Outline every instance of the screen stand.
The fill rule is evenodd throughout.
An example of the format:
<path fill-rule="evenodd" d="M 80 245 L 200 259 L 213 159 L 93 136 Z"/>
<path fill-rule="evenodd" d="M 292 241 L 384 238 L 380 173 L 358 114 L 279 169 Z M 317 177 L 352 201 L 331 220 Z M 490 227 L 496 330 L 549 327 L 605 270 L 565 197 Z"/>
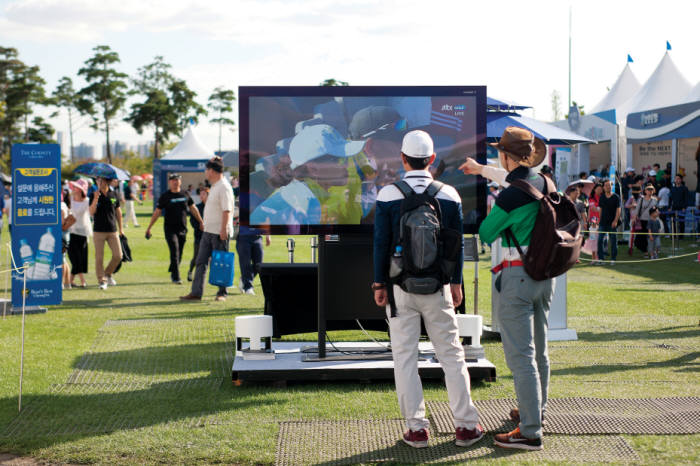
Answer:
<path fill-rule="evenodd" d="M 317 278 L 317 282 L 318 330 L 318 359 L 326 359 L 326 323 L 325 294 L 326 290 L 325 281 L 325 270 L 324 263 L 326 256 L 326 235 L 318 235 L 318 250 L 319 256 Z"/>

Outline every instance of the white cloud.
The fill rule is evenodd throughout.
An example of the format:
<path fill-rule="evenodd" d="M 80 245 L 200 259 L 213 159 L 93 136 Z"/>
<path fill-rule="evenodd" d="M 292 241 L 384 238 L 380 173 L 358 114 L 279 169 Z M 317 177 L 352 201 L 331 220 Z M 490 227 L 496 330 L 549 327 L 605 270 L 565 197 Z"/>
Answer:
<path fill-rule="evenodd" d="M 94 43 L 109 43 L 125 62 L 134 56 L 163 54 L 174 66 L 173 71 L 198 92 L 202 104 L 213 88 L 219 85 L 234 88 L 239 85 L 313 85 L 332 77 L 358 85 L 487 84 L 490 95 L 536 106 L 536 118 L 547 119 L 551 116 L 550 101 L 552 90 L 557 89 L 565 102 L 567 98 L 568 46 L 568 3 L 554 0 L 533 2 L 506 0 L 495 2 L 438 1 L 290 0 L 187 1 L 183 0 L 15 0 L 0 9 L 0 41 L 15 43 L 40 44 L 45 55 L 61 55 L 80 46 L 80 55 Z M 592 109 L 623 68 L 627 52 L 635 57 L 634 71 L 643 83 L 663 55 L 665 40 L 672 41 L 674 61 L 693 83 L 700 77 L 694 3 L 638 1 L 632 9 L 627 3 L 599 0 L 573 1 L 573 98 Z M 156 38 L 177 36 L 183 41 L 171 47 L 136 42 L 132 36 L 149 37 L 145 32 Z M 180 58 L 178 47 L 186 47 L 189 39 L 217 53 L 188 54 L 186 59 Z M 75 75 L 74 63 L 61 70 L 41 70 L 59 75 Z M 127 137 L 141 140 L 125 124 L 118 129 Z M 205 127 L 202 132 L 212 134 L 209 144 L 214 147 L 216 130 Z"/>

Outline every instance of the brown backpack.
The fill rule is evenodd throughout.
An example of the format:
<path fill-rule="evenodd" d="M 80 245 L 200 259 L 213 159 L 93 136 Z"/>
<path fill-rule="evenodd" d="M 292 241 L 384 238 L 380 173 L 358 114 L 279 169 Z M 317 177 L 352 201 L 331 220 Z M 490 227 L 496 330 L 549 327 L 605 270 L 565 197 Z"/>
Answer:
<path fill-rule="evenodd" d="M 506 235 L 516 247 L 522 258 L 525 270 L 532 279 L 539 281 L 555 277 L 567 272 L 578 260 L 583 241 L 581 230 L 580 217 L 573 202 L 558 192 L 552 181 L 546 176 L 540 175 L 544 178 L 547 195 L 543 194 L 531 184 L 524 180 L 520 179 L 513 180 L 510 184 L 526 193 L 530 196 L 539 201 L 539 208 L 527 252 L 523 254 L 522 250 L 510 228 L 506 229 Z"/>

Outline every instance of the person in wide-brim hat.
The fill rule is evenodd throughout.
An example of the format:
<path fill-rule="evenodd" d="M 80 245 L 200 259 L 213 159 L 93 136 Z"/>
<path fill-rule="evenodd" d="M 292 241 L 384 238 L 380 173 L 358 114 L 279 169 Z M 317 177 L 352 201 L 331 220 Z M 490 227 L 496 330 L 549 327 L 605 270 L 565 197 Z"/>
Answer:
<path fill-rule="evenodd" d="M 488 144 L 507 155 L 507 156 L 516 161 L 521 165 L 528 167 L 535 167 L 542 163 L 546 154 L 546 147 L 543 141 L 538 138 L 529 130 L 522 128 L 513 126 L 509 126 L 504 131 L 499 141 L 495 143 Z"/>

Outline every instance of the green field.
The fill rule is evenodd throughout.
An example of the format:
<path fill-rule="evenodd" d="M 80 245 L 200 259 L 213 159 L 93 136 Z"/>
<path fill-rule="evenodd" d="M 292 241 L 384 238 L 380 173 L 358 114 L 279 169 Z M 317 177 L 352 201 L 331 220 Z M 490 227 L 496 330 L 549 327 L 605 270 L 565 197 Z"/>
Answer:
<path fill-rule="evenodd" d="M 262 312 L 264 297 L 256 279 L 256 296 L 241 295 L 235 287 L 225 303 L 213 302 L 215 289 L 208 285 L 202 303 L 182 303 L 176 298 L 189 292 L 189 285 L 171 285 L 168 272 L 168 253 L 159 221 L 149 242 L 143 238 L 149 210 L 142 205 L 139 218 L 142 228 L 126 228 L 135 259 L 116 275 L 118 286 L 104 291 L 96 289 L 94 274 L 88 277 L 89 288 L 64 291 L 64 303 L 45 314 L 26 317 L 23 413 L 18 417 L 18 394 L 21 317 L 9 316 L 0 321 L 0 451 L 52 463 L 151 464 L 200 464 L 214 463 L 273 464 L 280 421 L 303 420 L 392 419 L 400 418 L 393 383 L 299 383 L 283 388 L 269 385 L 233 386 L 231 376 L 235 316 Z M 691 257 L 664 261 L 623 264 L 624 260 L 642 260 L 638 252 L 631 258 L 623 250 L 615 267 L 593 267 L 583 263 L 569 273 L 568 292 L 569 326 L 578 331 L 579 341 L 551 343 L 552 376 L 549 397 L 643 398 L 700 395 L 700 265 Z M 623 436 L 645 464 L 700 463 L 700 434 L 669 436 Z M 514 398 L 513 383 L 499 342 L 485 341 L 486 357 L 497 366 L 497 382 L 473 384 L 474 399 Z M 489 263 L 485 254 L 479 264 L 479 309 L 490 322 Z M 285 236 L 277 236 L 265 251 L 267 262 L 286 262 Z M 425 384 L 426 400 L 445 401 L 447 397 L 442 383 Z M 309 237 L 297 237 L 297 262 L 310 260 Z M 333 340 L 365 340 L 359 332 L 329 332 Z M 471 299 L 472 264 L 466 264 L 467 304 Z M 681 254 L 698 250 L 691 240 L 683 240 Z M 192 253 L 191 237 L 182 260 L 188 263 Z M 285 339 L 315 339 L 315 335 L 296 335 Z M 2 235 L 3 248 L 9 238 L 6 228 Z M 387 339 L 385 334 L 373 332 L 375 338 Z"/>

